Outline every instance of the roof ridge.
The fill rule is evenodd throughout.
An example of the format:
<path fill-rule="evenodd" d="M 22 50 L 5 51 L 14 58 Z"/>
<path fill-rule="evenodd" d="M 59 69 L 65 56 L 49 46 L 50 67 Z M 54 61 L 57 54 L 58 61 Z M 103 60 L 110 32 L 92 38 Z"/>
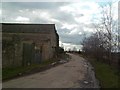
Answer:
<path fill-rule="evenodd" d="M 15 32 L 20 32 L 18 33 L 23 32 L 21 33 L 25 32 L 23 33 L 27 32 L 25 33 L 32 32 L 37 32 L 35 33 L 40 32 L 38 33 L 42 32 L 40 33 L 45 32 L 47 32 L 45 33 L 50 32 L 54 30 L 56 32 L 55 24 L 24 24 L 20 23 L 22 24 L 14 23 L 2 23 L 2 32 L 12 32 L 10 33 Z"/>
<path fill-rule="evenodd" d="M 0 23 L 3 24 L 7 24 L 11 25 L 9 24 L 21 25 L 56 25 L 54 24 L 45 24 L 41 23 L 43 24 L 37 23 Z"/>

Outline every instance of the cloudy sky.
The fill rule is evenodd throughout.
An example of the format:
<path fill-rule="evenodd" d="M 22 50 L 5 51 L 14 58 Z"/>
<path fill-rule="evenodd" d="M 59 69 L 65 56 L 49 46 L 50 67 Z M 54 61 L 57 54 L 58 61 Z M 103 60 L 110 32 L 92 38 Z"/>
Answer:
<path fill-rule="evenodd" d="M 30 23 L 49 24 L 55 24 L 56 26 L 56 28 L 60 38 L 60 46 L 64 46 L 65 49 L 71 49 L 74 47 L 78 48 L 76 49 L 81 49 L 81 42 L 83 38 L 87 35 L 89 35 L 94 32 L 95 32 L 95 30 L 92 25 L 94 23 L 98 23 L 99 20 L 101 16 L 100 11 L 101 11 L 100 6 L 100 5 L 104 5 L 108 2 L 101 2 L 93 0 L 79 0 L 79 2 L 2 2 L 0 5 L 2 5 L 2 9 L 0 9 L 0 16 L 2 20 L 2 22 L 17 23 Z M 114 2 L 113 5 L 114 20 L 115 19 L 117 19 L 118 11 L 118 0 L 110 0 Z"/>

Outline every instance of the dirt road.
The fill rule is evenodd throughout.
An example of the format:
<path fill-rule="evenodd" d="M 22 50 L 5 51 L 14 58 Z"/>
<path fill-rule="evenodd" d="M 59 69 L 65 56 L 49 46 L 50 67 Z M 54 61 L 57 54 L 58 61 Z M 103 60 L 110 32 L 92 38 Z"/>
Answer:
<path fill-rule="evenodd" d="M 71 56 L 71 60 L 68 62 L 52 68 L 45 71 L 30 75 L 8 81 L 3 83 L 3 88 L 97 88 L 99 87 L 98 84 L 97 80 L 95 78 L 94 73 L 91 66 L 85 59 L 77 55 L 72 54 L 68 54 Z"/>

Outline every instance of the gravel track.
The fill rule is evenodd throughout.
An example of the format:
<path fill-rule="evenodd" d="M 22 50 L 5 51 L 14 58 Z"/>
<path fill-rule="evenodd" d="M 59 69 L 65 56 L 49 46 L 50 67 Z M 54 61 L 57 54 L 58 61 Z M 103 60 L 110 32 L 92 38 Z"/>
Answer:
<path fill-rule="evenodd" d="M 88 61 L 78 55 L 72 54 L 68 54 L 71 56 L 71 60 L 68 62 L 57 66 L 52 68 L 45 71 L 40 72 L 27 76 L 22 77 L 15 79 L 2 83 L 3 88 L 99 88 L 99 86 L 98 82 L 95 77 L 95 75 L 93 69 L 93 68 Z"/>

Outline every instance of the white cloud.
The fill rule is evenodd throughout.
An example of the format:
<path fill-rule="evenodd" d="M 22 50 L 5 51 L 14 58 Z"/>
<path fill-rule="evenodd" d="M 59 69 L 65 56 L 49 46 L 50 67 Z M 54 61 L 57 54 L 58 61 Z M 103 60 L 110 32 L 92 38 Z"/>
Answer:
<path fill-rule="evenodd" d="M 30 12 L 33 12 L 31 13 L 32 17 L 37 17 L 47 19 L 49 20 L 50 16 L 51 18 L 50 13 L 49 13 L 46 11 L 37 9 Z"/>
<path fill-rule="evenodd" d="M 0 24 L 2 21 L 2 10 L 0 8 Z"/>
<path fill-rule="evenodd" d="M 63 6 L 59 8 L 62 12 L 63 11 L 70 13 L 70 12 L 74 12 L 74 8 L 73 8 L 70 6 Z"/>
<path fill-rule="evenodd" d="M 75 20 L 79 23 L 90 24 L 91 22 L 91 20 L 92 16 L 86 15 L 87 16 L 79 17 L 75 17 Z"/>
<path fill-rule="evenodd" d="M 80 35 L 83 33 L 81 32 L 77 33 Z"/>
<path fill-rule="evenodd" d="M 18 16 L 15 20 L 15 21 L 20 22 L 30 22 L 30 19 L 26 17 Z"/>
<path fill-rule="evenodd" d="M 2 10 L 0 8 L 0 17 L 2 14 Z"/>
<path fill-rule="evenodd" d="M 113 3 L 113 8 L 112 6 L 113 10 L 112 8 L 113 14 L 113 18 L 114 20 L 118 20 L 118 2 L 114 2 L 116 3 Z"/>
<path fill-rule="evenodd" d="M 74 50 L 72 49 L 75 48 L 78 50 L 76 51 L 82 50 L 82 45 L 78 45 L 69 43 L 63 43 L 63 46 L 66 51 L 70 50 Z"/>
<path fill-rule="evenodd" d="M 62 41 L 59 41 L 59 46 L 64 48 L 64 50 L 68 51 L 69 50 L 73 50 L 74 46 L 77 50 L 77 51 L 82 50 L 82 45 L 78 45 L 70 43 L 62 43 Z"/>
<path fill-rule="evenodd" d="M 23 10 L 19 10 L 20 13 L 23 13 Z"/>
<path fill-rule="evenodd" d="M 84 31 L 87 32 L 95 32 L 95 29 L 94 28 L 90 28 L 84 27 Z"/>
<path fill-rule="evenodd" d="M 78 34 L 78 32 L 79 32 L 77 28 L 76 28 L 72 30 L 71 30 L 69 34 L 72 35 Z"/>
<path fill-rule="evenodd" d="M 71 14 L 75 17 L 75 20 L 79 23 L 83 23 L 87 24 L 91 23 L 91 20 L 93 16 L 93 14 L 95 14 L 99 13 L 99 5 L 97 3 L 93 2 L 89 3 L 91 2 L 83 2 L 85 3 L 81 2 L 77 2 L 79 3 L 72 3 L 68 5 L 60 7 L 60 10 L 66 12 L 70 13 Z"/>
<path fill-rule="evenodd" d="M 62 29 L 66 29 L 64 28 L 68 29 L 72 29 L 76 27 L 78 25 L 74 24 L 63 23 L 62 25 L 64 25 L 60 28 Z"/>

